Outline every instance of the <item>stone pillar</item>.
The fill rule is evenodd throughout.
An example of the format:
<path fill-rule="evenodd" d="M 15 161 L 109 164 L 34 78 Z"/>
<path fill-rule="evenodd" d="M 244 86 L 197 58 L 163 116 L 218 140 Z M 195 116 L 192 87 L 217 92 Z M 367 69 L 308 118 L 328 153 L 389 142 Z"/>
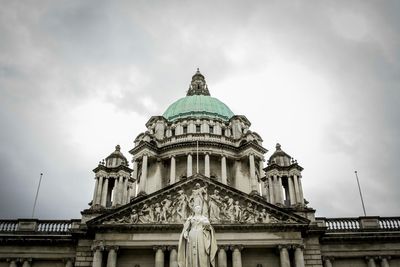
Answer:
<path fill-rule="evenodd" d="M 98 178 L 99 181 L 98 184 L 96 196 L 96 200 L 95 204 L 96 204 L 100 205 L 101 203 L 102 188 L 103 184 L 103 177 L 101 176 L 99 177 Z"/>
<path fill-rule="evenodd" d="M 242 262 L 241 253 L 242 247 L 240 246 L 234 246 L 232 249 L 232 267 L 242 267 Z"/>
<path fill-rule="evenodd" d="M 303 251 L 301 246 L 298 246 L 296 247 L 295 248 L 294 258 L 295 262 L 295 267 L 305 267 Z"/>
<path fill-rule="evenodd" d="M 29 259 L 24 259 L 23 262 L 22 267 L 31 267 L 31 261 L 33 260 Z"/>
<path fill-rule="evenodd" d="M 9 267 L 17 267 L 17 265 L 16 260 L 13 259 L 9 261 Z"/>
<path fill-rule="evenodd" d="M 204 175 L 207 177 L 210 177 L 210 157 L 209 153 L 205 153 L 205 158 L 204 156 L 205 164 L 205 171 Z"/>
<path fill-rule="evenodd" d="M 254 155 L 252 154 L 249 155 L 250 174 L 250 179 L 251 191 L 253 194 L 254 190 L 257 195 L 258 195 L 258 184 L 256 176 L 255 167 Z"/>
<path fill-rule="evenodd" d="M 367 262 L 367 266 L 370 267 L 376 267 L 376 265 L 375 261 L 373 257 L 366 257 Z"/>
<path fill-rule="evenodd" d="M 98 246 L 94 248 L 93 262 L 92 267 L 102 267 L 102 252 L 103 248 L 100 246 Z"/>
<path fill-rule="evenodd" d="M 65 267 L 73 267 L 73 259 L 66 259 L 65 262 Z"/>
<path fill-rule="evenodd" d="M 99 184 L 99 177 L 95 177 L 95 186 L 93 198 L 92 205 L 98 204 L 96 203 L 97 197 L 97 192 Z"/>
<path fill-rule="evenodd" d="M 146 194 L 146 190 L 147 174 L 148 156 L 145 154 L 142 159 L 142 172 L 140 180 L 139 194 L 142 193 Z"/>
<path fill-rule="evenodd" d="M 218 252 L 218 265 L 216 266 L 221 267 L 227 267 L 227 260 L 226 247 L 224 246 L 220 246 Z"/>
<path fill-rule="evenodd" d="M 226 157 L 223 155 L 222 154 L 221 161 L 221 182 L 226 185 L 227 183 L 227 174 Z"/>
<path fill-rule="evenodd" d="M 166 250 L 162 247 L 155 247 L 154 250 L 156 251 L 155 256 L 155 267 L 164 267 L 164 250 Z"/>
<path fill-rule="evenodd" d="M 171 247 L 169 248 L 170 252 L 169 263 L 169 267 L 178 267 L 177 251 L 176 247 Z"/>
<path fill-rule="evenodd" d="M 300 199 L 300 204 L 304 205 L 304 201 L 303 190 L 301 180 L 302 179 L 301 176 L 298 176 L 299 191 Z"/>
<path fill-rule="evenodd" d="M 291 206 L 296 204 L 295 193 L 294 188 L 294 184 L 292 179 L 293 178 L 289 176 L 287 177 L 288 179 L 289 195 L 290 200 L 290 204 Z"/>
<path fill-rule="evenodd" d="M 117 265 L 117 253 L 118 247 L 111 246 L 113 247 L 109 247 L 107 262 L 107 267 L 116 267 Z"/>
<path fill-rule="evenodd" d="M 128 177 L 125 177 L 124 180 L 122 193 L 123 195 L 122 200 L 122 204 L 126 204 L 127 203 L 128 195 Z"/>
<path fill-rule="evenodd" d="M 280 203 L 281 203 L 280 196 L 282 194 L 279 192 L 283 190 L 280 188 L 279 187 L 279 177 L 278 175 L 274 175 L 273 178 L 274 190 L 274 194 L 275 204 Z"/>
<path fill-rule="evenodd" d="M 283 193 L 282 178 L 280 176 L 276 176 L 278 177 L 278 191 L 279 203 L 283 204 L 283 198 L 284 200 Z"/>
<path fill-rule="evenodd" d="M 283 246 L 279 246 L 280 256 L 280 267 L 290 267 L 290 260 L 288 251 L 287 247 Z"/>
<path fill-rule="evenodd" d="M 295 191 L 296 199 L 296 203 L 301 203 L 300 193 L 299 186 L 299 182 L 296 174 L 293 174 L 293 179 Z"/>
<path fill-rule="evenodd" d="M 388 257 L 387 259 L 387 257 L 383 257 L 381 261 L 381 267 L 389 267 Z"/>
<path fill-rule="evenodd" d="M 119 176 L 118 183 L 118 204 L 123 204 L 123 200 L 124 184 L 124 179 L 126 179 L 122 176 Z"/>
<path fill-rule="evenodd" d="M 324 263 L 324 267 L 332 267 L 332 263 L 330 259 L 329 258 L 325 258 L 323 259 Z"/>
<path fill-rule="evenodd" d="M 170 184 L 174 184 L 176 180 L 176 165 L 175 156 L 171 156 L 170 169 Z"/>
<path fill-rule="evenodd" d="M 162 162 L 160 158 L 157 158 L 156 163 L 156 169 L 154 174 L 155 182 L 155 190 L 158 190 L 162 188 L 162 179 L 161 168 Z"/>
<path fill-rule="evenodd" d="M 275 204 L 274 191 L 274 186 L 272 178 L 272 176 L 268 176 L 268 180 L 269 192 L 269 201 L 271 204 Z"/>
<path fill-rule="evenodd" d="M 101 206 L 106 207 L 107 202 L 108 186 L 109 182 L 109 178 L 107 177 L 105 177 L 104 180 L 103 189 L 102 187 L 101 202 Z"/>
<path fill-rule="evenodd" d="M 192 164 L 192 155 L 189 153 L 187 156 L 187 177 L 193 176 L 192 175 L 192 169 L 193 171 Z"/>

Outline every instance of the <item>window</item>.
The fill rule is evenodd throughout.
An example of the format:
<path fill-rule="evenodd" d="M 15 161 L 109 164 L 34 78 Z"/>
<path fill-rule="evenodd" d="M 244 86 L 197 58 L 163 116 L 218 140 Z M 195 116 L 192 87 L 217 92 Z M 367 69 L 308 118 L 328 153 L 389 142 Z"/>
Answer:
<path fill-rule="evenodd" d="M 222 136 L 225 136 L 225 129 L 222 129 L 222 134 L 221 132 Z"/>
<path fill-rule="evenodd" d="M 212 134 L 214 133 L 214 126 L 209 126 L 209 133 Z"/>
<path fill-rule="evenodd" d="M 187 134 L 187 126 L 183 126 L 183 134 Z"/>
<path fill-rule="evenodd" d="M 200 125 L 196 125 L 196 133 L 200 133 L 201 131 L 201 129 Z"/>
<path fill-rule="evenodd" d="M 175 128 L 171 129 L 171 135 L 174 136 L 175 136 L 175 129 L 173 129 Z"/>

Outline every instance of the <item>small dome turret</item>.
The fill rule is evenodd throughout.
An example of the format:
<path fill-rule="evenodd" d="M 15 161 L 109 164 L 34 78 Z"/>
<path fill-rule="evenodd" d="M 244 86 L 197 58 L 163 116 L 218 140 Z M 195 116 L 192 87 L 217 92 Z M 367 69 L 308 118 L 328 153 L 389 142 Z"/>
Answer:
<path fill-rule="evenodd" d="M 128 161 L 125 156 L 124 156 L 120 150 L 120 145 L 118 145 L 115 147 L 115 151 L 108 156 L 105 160 L 106 167 L 112 168 L 113 167 L 117 167 L 121 165 L 128 166 Z"/>
<path fill-rule="evenodd" d="M 291 161 L 293 161 L 292 157 L 285 152 L 281 149 L 281 145 L 278 143 L 276 145 L 276 150 L 269 159 L 268 164 L 269 165 L 277 164 L 279 166 L 284 167 L 289 166 L 294 163 Z"/>

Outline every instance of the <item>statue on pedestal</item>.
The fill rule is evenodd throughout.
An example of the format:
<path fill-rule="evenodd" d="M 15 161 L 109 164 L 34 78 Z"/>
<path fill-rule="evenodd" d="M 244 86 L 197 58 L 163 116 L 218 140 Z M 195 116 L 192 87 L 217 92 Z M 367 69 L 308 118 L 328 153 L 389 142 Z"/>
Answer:
<path fill-rule="evenodd" d="M 209 220 L 206 216 L 202 215 L 202 208 L 199 204 L 194 207 L 194 215 L 188 218 L 185 223 L 179 240 L 178 253 L 178 267 L 215 267 L 215 258 L 217 251 L 217 246 L 214 229 L 211 225 Z"/>

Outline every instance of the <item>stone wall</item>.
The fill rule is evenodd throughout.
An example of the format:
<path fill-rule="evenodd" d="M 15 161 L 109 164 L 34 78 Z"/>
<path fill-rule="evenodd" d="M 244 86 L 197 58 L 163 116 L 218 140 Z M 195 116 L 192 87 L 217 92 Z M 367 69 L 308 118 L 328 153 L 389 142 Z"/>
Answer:
<path fill-rule="evenodd" d="M 79 240 L 76 250 L 76 256 L 75 265 L 76 267 L 83 266 L 88 266 L 86 267 L 92 266 L 93 257 L 93 253 L 91 248 L 92 242 L 91 240 Z"/>
<path fill-rule="evenodd" d="M 303 250 L 304 256 L 305 266 L 310 267 L 322 267 L 321 254 L 321 249 L 318 237 L 313 237 L 305 239 L 305 245 L 304 252 Z"/>

